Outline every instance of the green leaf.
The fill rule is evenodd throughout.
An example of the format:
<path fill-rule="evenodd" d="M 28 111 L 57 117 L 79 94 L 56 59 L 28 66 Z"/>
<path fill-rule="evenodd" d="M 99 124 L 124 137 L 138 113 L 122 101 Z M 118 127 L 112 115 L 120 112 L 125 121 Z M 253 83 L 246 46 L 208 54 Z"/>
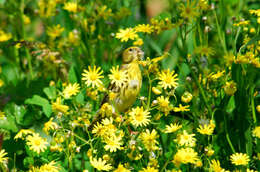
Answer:
<path fill-rule="evenodd" d="M 56 87 L 52 86 L 48 87 L 45 87 L 43 90 L 45 94 L 46 94 L 48 98 L 52 100 L 56 98 Z"/>
<path fill-rule="evenodd" d="M 69 71 L 68 78 L 69 82 L 72 83 L 77 83 L 77 76 L 75 71 L 74 66 L 72 66 Z"/>
<path fill-rule="evenodd" d="M 83 105 L 84 103 L 84 95 L 82 91 L 76 96 L 75 100 L 76 98 L 76 102 Z"/>
<path fill-rule="evenodd" d="M 45 115 L 49 118 L 50 117 L 52 112 L 52 108 L 48 100 L 37 95 L 34 95 L 32 98 L 28 99 L 25 100 L 25 104 L 29 104 L 41 106 Z"/>
<path fill-rule="evenodd" d="M 1 119 L 0 122 L 0 128 L 8 130 L 15 132 L 19 131 L 18 130 L 18 128 L 15 122 L 15 117 L 11 115 L 7 114 L 5 119 Z"/>
<path fill-rule="evenodd" d="M 14 110 L 13 108 L 14 112 L 13 111 L 15 118 L 16 116 L 16 122 L 21 125 L 23 124 L 25 113 L 26 115 L 26 110 L 24 106 L 19 106 L 15 104 L 14 105 Z"/>
<path fill-rule="evenodd" d="M 226 112 L 230 114 L 231 113 L 232 113 L 235 108 L 235 99 L 233 95 L 229 100 L 227 105 L 226 108 Z"/>

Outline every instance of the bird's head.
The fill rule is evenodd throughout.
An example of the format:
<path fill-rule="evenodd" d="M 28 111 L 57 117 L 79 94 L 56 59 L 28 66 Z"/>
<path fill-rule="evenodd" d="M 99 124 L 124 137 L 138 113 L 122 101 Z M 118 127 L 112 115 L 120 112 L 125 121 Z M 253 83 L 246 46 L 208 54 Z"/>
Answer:
<path fill-rule="evenodd" d="M 134 61 L 137 61 L 142 60 L 143 56 L 144 56 L 144 52 L 138 47 L 131 47 L 127 48 L 125 51 L 124 49 L 123 56 L 123 63 L 130 63 Z"/>

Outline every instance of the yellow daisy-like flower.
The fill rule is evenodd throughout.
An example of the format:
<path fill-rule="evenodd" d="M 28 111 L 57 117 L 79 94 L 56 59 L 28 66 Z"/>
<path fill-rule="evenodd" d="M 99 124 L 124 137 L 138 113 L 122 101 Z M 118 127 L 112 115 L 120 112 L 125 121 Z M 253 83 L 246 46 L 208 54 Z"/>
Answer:
<path fill-rule="evenodd" d="M 74 83 L 72 86 L 71 82 L 68 86 L 67 85 L 63 91 L 63 95 L 65 99 L 67 99 L 74 95 L 76 95 L 79 91 L 80 87 L 78 83 Z"/>
<path fill-rule="evenodd" d="M 46 148 L 47 150 L 47 146 L 45 146 L 49 143 L 46 140 L 41 137 L 40 137 L 38 133 L 31 135 L 26 138 L 27 142 L 26 144 L 28 145 L 30 150 L 32 150 L 37 153 L 39 154 L 41 152 L 45 151 Z"/>
<path fill-rule="evenodd" d="M 112 67 L 111 71 L 110 69 L 111 74 L 108 75 L 110 80 L 111 80 L 111 84 L 115 84 L 115 86 L 121 88 L 119 87 L 123 87 L 127 84 L 128 80 L 126 71 L 122 70 L 119 70 L 119 66 L 115 66 L 117 67 Z"/>
<path fill-rule="evenodd" d="M 183 134 L 180 134 L 178 135 L 176 140 L 174 141 L 177 141 L 178 144 L 182 146 L 187 146 L 194 147 L 196 144 L 196 138 L 194 138 L 195 134 L 188 134 L 186 130 L 185 131 L 184 129 Z"/>
<path fill-rule="evenodd" d="M 158 141 L 156 139 L 159 137 L 156 130 L 154 128 L 151 133 L 150 130 L 146 129 L 146 131 L 142 133 L 141 133 L 140 137 L 145 147 L 148 151 L 152 151 L 160 149 L 159 148 L 158 145 L 157 147 Z"/>
<path fill-rule="evenodd" d="M 101 137 L 105 135 L 105 133 L 104 126 L 98 122 L 97 121 L 96 125 L 94 125 L 92 132 L 94 134 L 98 137 Z"/>
<path fill-rule="evenodd" d="M 19 138 L 24 139 L 27 135 L 32 134 L 34 134 L 34 131 L 31 129 L 21 129 L 16 135 L 14 138 L 16 140 Z"/>
<path fill-rule="evenodd" d="M 175 132 L 181 128 L 182 128 L 182 125 L 177 124 L 179 123 L 173 123 L 175 124 L 166 125 L 165 133 L 174 133 Z"/>
<path fill-rule="evenodd" d="M 103 72 L 99 66 L 98 69 L 95 65 L 93 68 L 93 69 L 89 66 L 88 65 L 88 70 L 85 69 L 83 74 L 81 75 L 83 76 L 82 80 L 84 80 L 86 85 L 88 86 L 92 86 L 92 88 L 96 87 L 100 87 L 98 86 L 102 85 L 102 81 L 100 79 L 105 77 L 101 75 L 104 73 Z"/>
<path fill-rule="evenodd" d="M 197 131 L 202 134 L 207 135 L 212 135 L 212 134 L 214 131 L 215 125 L 212 120 L 210 120 L 210 124 L 199 125 L 199 128 L 197 128 Z"/>
<path fill-rule="evenodd" d="M 56 100 L 56 102 L 53 102 L 52 105 L 52 109 L 55 111 L 61 112 L 65 114 L 66 114 L 69 109 L 69 106 L 65 105 L 62 105 L 61 102 L 61 97 L 58 97 Z"/>
<path fill-rule="evenodd" d="M 102 160 L 101 158 L 98 159 L 91 157 L 90 160 L 91 165 L 98 170 L 102 171 L 100 170 L 108 171 L 112 169 L 112 168 L 111 164 L 107 164 L 107 161 L 106 160 Z"/>
<path fill-rule="evenodd" d="M 59 172 L 60 168 L 59 170 L 59 166 L 58 168 L 55 161 L 51 161 L 50 163 L 46 164 L 45 164 L 41 166 L 39 171 L 42 172 Z"/>
<path fill-rule="evenodd" d="M 178 77 L 177 79 L 178 74 L 175 74 L 175 71 L 170 71 L 169 69 L 165 71 L 162 71 L 162 72 L 158 74 L 158 79 L 161 80 L 158 84 L 162 86 L 164 89 L 171 88 L 169 89 L 173 88 L 176 88 L 178 85 L 177 80 L 178 82 Z"/>
<path fill-rule="evenodd" d="M 179 103 L 179 107 L 174 107 L 173 110 L 175 112 L 184 112 L 189 111 L 191 110 L 187 108 L 189 108 L 189 105 L 183 106 L 180 104 Z"/>
<path fill-rule="evenodd" d="M 221 168 L 219 160 L 217 160 L 213 159 L 212 161 L 211 159 L 210 168 L 210 169 L 214 171 L 215 172 L 224 172 L 226 171 L 222 168 Z"/>
<path fill-rule="evenodd" d="M 159 170 L 153 167 L 148 166 L 147 168 L 144 168 L 138 172 L 159 172 Z"/>
<path fill-rule="evenodd" d="M 57 25 L 52 27 L 48 27 L 46 33 L 47 31 L 47 35 L 51 37 L 53 39 L 54 39 L 60 36 L 61 34 L 64 30 L 64 28 L 60 26 L 60 24 Z"/>
<path fill-rule="evenodd" d="M 67 11 L 76 13 L 78 8 L 77 7 L 77 3 L 71 2 L 66 2 L 64 5 L 63 9 L 67 10 Z"/>
<path fill-rule="evenodd" d="M 3 148 L 1 151 L 0 149 L 0 164 L 4 164 L 7 163 L 8 159 L 8 157 L 6 157 L 7 154 Z"/>
<path fill-rule="evenodd" d="M 118 33 L 116 33 L 116 38 L 121 40 L 121 42 L 127 42 L 129 40 L 133 40 L 139 37 L 137 36 L 139 35 L 137 35 L 135 30 L 132 28 L 128 28 L 124 29 L 120 29 Z"/>
<path fill-rule="evenodd" d="M 44 124 L 43 131 L 47 134 L 48 134 L 50 130 L 55 130 L 59 128 L 57 127 L 59 127 L 57 123 L 53 122 L 53 116 L 49 121 Z"/>
<path fill-rule="evenodd" d="M 137 38 L 133 43 L 133 45 L 138 46 L 142 46 L 144 42 L 143 43 L 143 39 L 139 38 Z"/>
<path fill-rule="evenodd" d="M 237 165 L 237 166 L 240 165 L 244 165 L 246 166 L 250 160 L 248 155 L 247 154 L 239 153 L 234 153 L 236 154 L 232 154 L 230 157 L 231 163 Z"/>
<path fill-rule="evenodd" d="M 213 81 L 217 81 L 217 79 L 218 79 L 224 75 L 225 71 L 225 70 L 221 71 L 218 71 L 215 75 L 213 72 L 210 74 L 209 74 L 208 78 Z"/>
<path fill-rule="evenodd" d="M 12 37 L 11 33 L 5 33 L 4 31 L 0 30 L 0 42 L 4 42 L 10 40 Z"/>
<path fill-rule="evenodd" d="M 260 126 L 259 126 L 255 127 L 255 129 L 253 131 L 253 136 L 257 136 L 255 137 L 260 138 Z"/>
<path fill-rule="evenodd" d="M 118 168 L 113 171 L 115 172 L 129 172 L 131 171 L 126 168 L 120 163 L 118 166 Z"/>
<path fill-rule="evenodd" d="M 121 147 L 122 143 L 123 145 L 122 141 L 122 137 L 118 136 L 114 136 L 116 135 L 113 136 L 106 139 L 105 140 L 106 146 L 105 144 L 105 148 L 104 146 L 105 150 L 109 150 L 111 152 L 115 152 L 119 149 L 120 151 Z"/>
<path fill-rule="evenodd" d="M 169 97 L 164 98 L 164 96 L 161 96 L 157 98 L 158 103 L 159 107 L 158 108 L 160 111 L 164 112 L 166 116 L 167 116 L 172 109 L 172 105 L 171 107 L 169 100 Z"/>
<path fill-rule="evenodd" d="M 129 113 L 131 122 L 135 127 L 141 126 L 145 126 L 149 124 L 150 120 L 149 118 L 152 116 L 148 115 L 151 113 L 149 112 L 148 111 L 143 109 L 143 107 L 139 108 L 141 107 L 136 107 L 138 108 L 133 108 L 131 112 Z"/>
<path fill-rule="evenodd" d="M 151 34 L 153 31 L 153 26 L 152 26 L 148 24 L 140 24 L 138 25 L 134 28 L 136 32 L 141 32 Z"/>
<path fill-rule="evenodd" d="M 227 81 L 224 87 L 224 91 L 227 95 L 231 96 L 234 95 L 234 94 L 237 90 L 236 84 L 237 85 L 234 81 L 229 81 L 228 83 Z"/>
<path fill-rule="evenodd" d="M 194 151 L 194 149 L 189 147 L 187 148 L 183 148 L 179 149 L 175 155 L 174 154 L 174 158 L 172 162 L 177 166 L 179 166 L 182 162 L 182 164 L 193 163 L 191 164 L 196 164 L 199 159 L 198 157 L 198 153 Z"/>
<path fill-rule="evenodd" d="M 193 98 L 192 94 L 186 91 L 185 91 L 181 98 L 181 101 L 185 103 L 189 103 L 192 99 Z"/>

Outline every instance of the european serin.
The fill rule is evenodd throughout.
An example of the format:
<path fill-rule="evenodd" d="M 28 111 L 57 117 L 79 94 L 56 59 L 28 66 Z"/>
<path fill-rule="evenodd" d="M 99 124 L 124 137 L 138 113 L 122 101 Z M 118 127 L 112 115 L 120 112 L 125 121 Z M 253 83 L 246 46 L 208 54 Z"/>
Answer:
<path fill-rule="evenodd" d="M 140 91 L 142 84 L 142 77 L 138 62 L 143 58 L 144 53 L 140 48 L 136 47 L 131 47 L 124 50 L 122 60 L 123 60 L 123 64 L 121 66 L 119 71 L 118 68 L 112 68 L 111 72 L 113 73 L 108 77 L 112 80 L 108 88 L 108 94 L 105 95 L 101 104 L 101 106 L 105 104 L 105 103 L 109 103 L 112 107 L 113 114 L 114 113 L 119 112 L 124 112 L 129 109 L 135 101 Z M 90 124 L 89 129 L 90 131 L 96 122 L 101 120 L 102 116 L 102 115 L 99 111 L 99 113 L 94 119 L 92 123 Z"/>

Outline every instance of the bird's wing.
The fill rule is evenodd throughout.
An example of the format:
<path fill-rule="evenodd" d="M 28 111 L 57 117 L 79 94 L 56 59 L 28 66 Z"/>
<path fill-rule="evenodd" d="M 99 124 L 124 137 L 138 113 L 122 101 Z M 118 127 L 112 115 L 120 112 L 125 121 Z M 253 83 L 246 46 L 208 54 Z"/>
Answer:
<path fill-rule="evenodd" d="M 110 81 L 107 91 L 108 89 L 108 92 L 106 92 L 101 102 L 100 107 L 105 103 L 108 103 L 109 101 L 109 92 L 118 93 L 120 92 L 120 88 L 116 87 L 116 85 L 111 83 Z M 128 72 L 127 69 L 128 65 L 126 64 L 122 64 L 120 68 L 120 70 L 126 70 L 126 72 Z"/>

